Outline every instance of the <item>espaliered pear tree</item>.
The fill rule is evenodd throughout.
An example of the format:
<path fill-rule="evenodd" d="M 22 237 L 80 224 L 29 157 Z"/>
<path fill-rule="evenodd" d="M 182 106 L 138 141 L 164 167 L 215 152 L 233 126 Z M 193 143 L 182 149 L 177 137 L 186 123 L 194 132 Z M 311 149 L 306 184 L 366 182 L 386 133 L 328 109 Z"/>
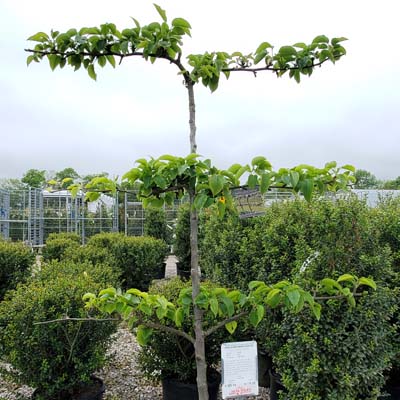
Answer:
<path fill-rule="evenodd" d="M 146 303 L 148 297 L 133 291 L 124 301 L 116 292 L 103 293 L 112 311 L 121 300 L 130 307 L 124 311 L 127 315 L 146 302 L 141 311 L 157 310 L 158 319 L 169 318 L 179 326 L 191 300 L 193 310 L 193 323 L 194 337 L 185 336 L 194 343 L 197 368 L 197 381 L 200 400 L 208 400 L 204 338 L 207 334 L 203 328 L 203 314 L 211 309 L 216 319 L 220 317 L 217 327 L 224 326 L 232 332 L 235 328 L 235 320 L 249 314 L 256 325 L 263 316 L 264 307 L 281 304 L 297 311 L 306 303 L 318 314 L 314 301 L 298 287 L 263 287 L 262 296 L 256 301 L 248 301 L 236 293 L 229 298 L 226 292 L 218 297 L 215 293 L 206 295 L 200 283 L 201 273 L 198 260 L 198 212 L 215 204 L 221 217 L 227 208 L 234 208 L 231 189 L 243 185 L 252 188 L 258 187 L 263 194 L 273 187 L 288 188 L 310 200 L 315 192 L 333 191 L 344 188 L 352 181 L 353 166 L 338 168 L 334 162 L 319 168 L 303 165 L 288 169 L 274 170 L 265 157 L 255 157 L 248 166 L 235 164 L 225 171 L 211 165 L 211 161 L 202 159 L 197 155 L 194 87 L 200 82 L 214 92 L 218 87 L 220 78 L 238 72 L 256 75 L 263 72 L 271 72 L 278 77 L 287 75 L 299 83 L 302 76 L 310 76 L 315 68 L 329 61 L 334 63 L 347 53 L 341 43 L 346 39 L 342 37 L 330 39 L 323 35 L 318 36 L 309 44 L 300 42 L 290 46 L 283 46 L 278 49 L 267 42 L 261 42 L 253 53 L 235 52 L 231 54 L 223 51 L 183 56 L 182 43 L 185 36 L 191 36 L 191 25 L 184 18 L 175 18 L 169 23 L 165 12 L 160 6 L 154 5 L 162 21 L 142 25 L 133 17 L 133 26 L 119 31 L 113 23 L 103 24 L 99 27 L 84 27 L 80 29 L 70 29 L 66 32 L 51 31 L 50 34 L 39 32 L 27 39 L 38 43 L 29 52 L 27 64 L 47 59 L 52 70 L 67 66 L 77 70 L 83 67 L 92 79 L 96 80 L 98 67 L 105 67 L 107 63 L 113 67 L 128 59 L 138 57 L 151 62 L 165 61 L 169 68 L 174 68 L 182 77 L 188 97 L 190 146 L 190 155 L 184 158 L 167 155 L 154 159 L 139 159 L 135 168 L 123 175 L 125 180 L 139 184 L 140 194 L 146 204 L 161 206 L 187 194 L 191 205 L 190 226 L 192 288 L 189 300 L 186 292 L 181 297 L 185 307 L 175 309 L 159 299 Z M 87 185 L 89 200 L 99 195 L 96 191 L 115 190 L 117 183 L 101 176 Z M 139 325 L 142 342 L 150 334 L 154 324 Z M 346 297 L 350 291 L 343 292 L 338 282 L 335 288 Z M 80 187 L 73 185 L 70 190 L 77 191 Z M 259 287 L 253 284 L 252 290 Z"/>

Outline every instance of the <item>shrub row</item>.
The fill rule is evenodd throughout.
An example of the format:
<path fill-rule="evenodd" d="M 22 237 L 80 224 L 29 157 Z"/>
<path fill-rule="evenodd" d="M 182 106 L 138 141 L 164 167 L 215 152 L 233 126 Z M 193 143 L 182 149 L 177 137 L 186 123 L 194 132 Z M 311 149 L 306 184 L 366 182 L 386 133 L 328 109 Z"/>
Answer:
<path fill-rule="evenodd" d="M 162 240 L 149 237 L 130 237 L 117 233 L 104 233 L 93 236 L 88 242 L 88 247 L 93 246 L 93 247 L 102 249 L 106 248 L 110 253 L 112 257 L 114 265 L 121 270 L 121 283 L 123 289 L 135 287 L 141 290 L 147 290 L 151 281 L 156 278 L 160 278 L 160 271 L 163 272 L 163 263 L 169 251 L 167 244 Z"/>
<path fill-rule="evenodd" d="M 77 262 L 87 261 L 95 265 L 101 263 L 111 265 L 120 277 L 120 286 L 124 289 L 132 287 L 138 288 L 142 290 L 147 290 L 150 282 L 154 279 L 162 277 L 164 272 L 163 265 L 164 260 L 169 251 L 167 244 L 163 240 L 152 237 L 129 237 L 125 236 L 121 233 L 101 233 L 91 237 L 86 246 L 80 246 L 78 241 L 68 235 L 54 235 L 49 238 L 43 251 L 43 255 L 44 261 L 57 260 L 71 260 Z"/>

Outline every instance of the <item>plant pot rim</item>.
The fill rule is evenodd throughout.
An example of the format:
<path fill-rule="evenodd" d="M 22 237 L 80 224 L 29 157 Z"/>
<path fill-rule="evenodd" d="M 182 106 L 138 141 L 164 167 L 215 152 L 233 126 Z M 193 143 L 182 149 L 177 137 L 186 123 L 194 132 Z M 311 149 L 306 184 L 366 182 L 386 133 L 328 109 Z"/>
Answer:
<path fill-rule="evenodd" d="M 92 375 L 91 377 L 90 375 L 90 381 L 82 384 L 81 382 L 80 387 L 84 387 L 88 388 L 87 387 L 91 386 L 91 382 L 93 385 L 93 383 L 99 387 L 97 391 L 93 391 L 92 395 L 88 395 L 83 392 L 79 393 L 78 393 L 71 398 L 71 400 L 75 400 L 73 399 L 79 400 L 84 396 L 86 396 L 82 398 L 85 400 L 93 399 L 94 400 L 101 400 L 105 391 L 105 386 L 104 381 L 100 378 L 96 376 Z M 35 400 L 40 393 L 41 392 L 37 389 L 36 388 L 32 394 L 32 400 Z M 64 394 L 60 392 L 59 396 L 60 395 L 64 396 Z"/>

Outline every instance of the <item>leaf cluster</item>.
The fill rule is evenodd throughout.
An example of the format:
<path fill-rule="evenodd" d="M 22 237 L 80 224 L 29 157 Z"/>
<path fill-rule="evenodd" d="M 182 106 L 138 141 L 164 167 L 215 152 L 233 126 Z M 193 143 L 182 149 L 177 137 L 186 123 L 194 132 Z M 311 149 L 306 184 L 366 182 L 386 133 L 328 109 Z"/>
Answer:
<path fill-rule="evenodd" d="M 310 76 L 315 68 L 327 61 L 335 62 L 347 53 L 341 42 L 348 40 L 343 37 L 329 39 L 324 35 L 319 35 L 309 44 L 297 43 L 292 46 L 281 46 L 278 51 L 274 51 L 274 46 L 267 42 L 262 42 L 253 53 L 247 54 L 240 52 L 228 53 L 221 51 L 192 54 L 187 57 L 188 69 L 181 63 L 183 36 L 191 36 L 191 24 L 183 18 L 174 18 L 169 25 L 165 10 L 155 4 L 155 8 L 161 18 L 161 22 L 152 22 L 143 26 L 133 17 L 134 26 L 119 31 L 113 23 L 106 23 L 96 27 L 84 27 L 78 30 L 73 28 L 65 32 L 53 31 L 49 34 L 40 31 L 27 39 L 36 43 L 27 59 L 28 66 L 32 61 L 38 62 L 47 57 L 51 70 L 68 65 L 77 70 L 83 66 L 91 78 L 96 80 L 95 64 L 104 67 L 108 62 L 112 67 L 116 66 L 116 57 L 120 59 L 131 56 L 139 56 L 153 63 L 158 59 L 165 59 L 176 65 L 184 78 L 186 84 L 194 84 L 200 81 L 213 92 L 218 88 L 221 73 L 228 79 L 232 71 L 249 71 L 255 73 L 264 70 L 274 71 L 279 77 L 289 71 L 289 76 L 300 83 L 301 75 Z"/>
<path fill-rule="evenodd" d="M 193 206 L 197 211 L 215 205 L 218 209 L 219 215 L 223 216 L 226 210 L 234 208 L 231 189 L 241 187 L 243 179 L 245 179 L 245 186 L 253 189 L 257 187 L 262 194 L 275 187 L 289 189 L 296 193 L 302 194 L 307 200 L 311 200 L 314 192 L 334 191 L 346 188 L 353 180 L 352 172 L 354 168 L 348 165 L 338 168 L 335 162 L 327 163 L 324 168 L 317 168 L 307 165 L 302 165 L 289 169 L 272 170 L 272 166 L 266 158 L 262 156 L 254 157 L 249 165 L 234 164 L 227 169 L 221 170 L 211 165 L 211 160 L 203 160 L 196 154 L 191 154 L 184 158 L 168 155 L 164 155 L 156 159 L 140 159 L 136 161 L 137 166 L 125 174 L 123 178 L 132 184 L 139 183 L 139 193 L 143 200 L 145 206 L 160 207 L 165 204 L 172 204 L 175 198 L 182 198 L 185 193 L 193 194 Z"/>
<path fill-rule="evenodd" d="M 78 30 L 74 28 L 70 29 L 66 32 L 51 31 L 50 35 L 41 31 L 27 39 L 39 43 L 33 48 L 34 53 L 27 58 L 28 66 L 32 61 L 39 62 L 42 58 L 47 57 L 51 69 L 62 68 L 66 65 L 73 67 L 75 71 L 83 66 L 91 78 L 96 80 L 95 63 L 102 67 L 109 63 L 112 67 L 116 66 L 115 56 L 122 60 L 125 56 L 139 55 L 153 63 L 156 59 L 161 58 L 172 60 L 181 55 L 182 38 L 186 35 L 190 36 L 191 25 L 183 18 L 176 18 L 168 25 L 166 14 L 159 6 L 155 6 L 162 19 L 162 23 L 156 22 L 141 26 L 136 19 L 132 18 L 135 26 L 119 31 L 113 23 L 106 23 L 96 27 L 84 27 Z"/>
<path fill-rule="evenodd" d="M 282 281 L 272 285 L 268 285 L 260 281 L 254 281 L 249 284 L 249 294 L 237 290 L 201 285 L 199 294 L 193 300 L 191 287 L 183 288 L 175 304 L 167 300 L 165 296 L 157 294 L 150 294 L 134 288 L 125 292 L 111 287 L 100 291 L 98 295 L 91 293 L 86 293 L 83 297 L 89 309 L 94 307 L 110 314 L 116 313 L 126 320 L 131 328 L 135 327 L 138 340 L 140 344 L 145 345 L 151 336 L 154 329 L 162 330 L 182 336 L 194 344 L 194 338 L 188 333 L 180 330 L 185 322 L 189 324 L 193 319 L 192 310 L 194 304 L 205 312 L 205 320 L 215 322 L 208 329 L 204 328 L 204 336 L 207 337 L 221 327 L 225 327 L 230 334 L 234 333 L 238 325 L 238 320 L 246 318 L 251 326 L 256 327 L 264 317 L 266 308 L 272 308 L 283 307 L 291 312 L 298 313 L 307 305 L 318 320 L 321 314 L 321 304 L 317 301 L 335 298 L 344 298 L 348 300 L 350 306 L 355 307 L 355 296 L 359 287 L 366 286 L 376 289 L 375 281 L 369 279 L 356 277 L 348 274 L 340 277 L 336 280 L 326 278 L 318 283 L 316 290 L 329 295 L 320 297 L 313 295 L 299 286 L 288 281 Z M 168 328 L 166 321 L 173 322 L 177 328 Z M 343 281 L 346 285 L 342 286 Z"/>

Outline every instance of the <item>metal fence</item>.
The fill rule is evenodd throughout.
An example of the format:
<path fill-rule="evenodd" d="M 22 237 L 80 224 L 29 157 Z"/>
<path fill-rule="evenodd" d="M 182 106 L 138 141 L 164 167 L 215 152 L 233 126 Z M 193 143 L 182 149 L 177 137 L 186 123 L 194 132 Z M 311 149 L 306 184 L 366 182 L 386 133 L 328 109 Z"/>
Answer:
<path fill-rule="evenodd" d="M 123 232 L 127 235 L 134 236 L 140 236 L 144 234 L 145 219 L 146 215 L 141 202 L 137 198 L 136 194 L 132 192 L 117 192 L 112 195 L 102 194 L 98 200 L 90 203 L 85 202 L 83 192 L 74 197 L 66 190 L 51 192 L 38 189 L 16 190 L 8 190 L 0 189 L 0 237 L 14 241 L 23 241 L 32 246 L 42 246 L 50 233 L 73 232 L 81 236 L 83 244 L 92 235 L 102 232 Z M 174 226 L 179 204 L 178 203 L 171 207 L 165 207 L 167 223 L 170 227 Z"/>

